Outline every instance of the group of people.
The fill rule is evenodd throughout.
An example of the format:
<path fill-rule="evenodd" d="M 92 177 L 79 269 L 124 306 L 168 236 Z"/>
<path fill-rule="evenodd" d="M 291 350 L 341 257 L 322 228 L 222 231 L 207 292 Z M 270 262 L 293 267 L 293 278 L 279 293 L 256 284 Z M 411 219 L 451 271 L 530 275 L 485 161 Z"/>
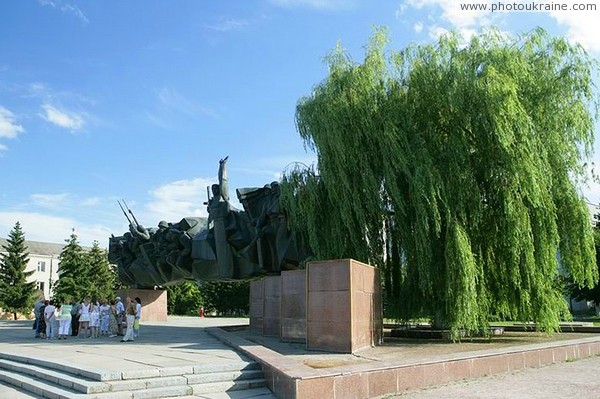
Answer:
<path fill-rule="evenodd" d="M 114 300 L 91 301 L 90 298 L 86 298 L 80 303 L 73 301 L 67 301 L 63 303 L 57 303 L 53 300 L 39 300 L 35 305 L 34 309 L 35 319 L 34 326 L 36 338 L 66 340 L 68 336 L 83 338 L 98 338 L 102 336 L 111 338 L 121 336 L 121 342 L 132 341 L 139 336 L 140 318 L 142 309 L 141 300 L 138 296 L 133 300 L 127 296 L 124 304 L 118 295 Z M 127 327 L 124 334 L 124 330 L 124 323 Z"/>

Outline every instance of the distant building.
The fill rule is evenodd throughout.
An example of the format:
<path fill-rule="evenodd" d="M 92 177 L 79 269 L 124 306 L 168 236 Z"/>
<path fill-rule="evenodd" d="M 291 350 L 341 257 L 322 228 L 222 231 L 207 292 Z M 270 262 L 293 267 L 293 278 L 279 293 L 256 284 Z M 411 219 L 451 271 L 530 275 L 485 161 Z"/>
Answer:
<path fill-rule="evenodd" d="M 59 263 L 58 257 L 66 244 L 60 244 L 31 241 L 25 241 L 29 255 L 29 262 L 26 271 L 35 271 L 29 278 L 29 281 L 35 281 L 37 288 L 43 291 L 45 298 L 48 299 L 51 297 L 51 291 L 52 287 L 59 277 L 57 272 Z M 3 247 L 8 245 L 8 241 L 4 238 L 0 238 L 0 253 L 7 254 Z"/>
<path fill-rule="evenodd" d="M 588 201 L 586 201 L 586 205 L 587 205 L 590 216 L 590 220 L 592 227 L 597 227 L 600 223 L 600 207 L 598 204 L 594 204 Z"/>

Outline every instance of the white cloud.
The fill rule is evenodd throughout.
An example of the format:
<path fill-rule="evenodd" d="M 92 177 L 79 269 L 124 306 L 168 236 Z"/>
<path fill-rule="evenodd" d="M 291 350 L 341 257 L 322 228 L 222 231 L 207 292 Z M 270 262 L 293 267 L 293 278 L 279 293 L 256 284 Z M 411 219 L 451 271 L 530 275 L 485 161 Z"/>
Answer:
<path fill-rule="evenodd" d="M 253 160 L 251 164 L 243 164 L 229 168 L 236 174 L 241 173 L 259 177 L 262 186 L 275 180 L 280 180 L 283 174 L 295 166 L 300 166 L 301 168 L 313 166 L 317 165 L 317 159 L 316 154 L 312 153 L 297 155 L 284 155 L 268 157 Z"/>
<path fill-rule="evenodd" d="M 87 198 L 82 201 L 81 204 L 84 206 L 95 206 L 101 204 L 101 198 L 97 197 L 90 197 L 92 198 Z"/>
<path fill-rule="evenodd" d="M 13 138 L 24 131 L 23 127 L 15 123 L 15 115 L 10 111 L 4 107 L 0 106 L 0 138 Z"/>
<path fill-rule="evenodd" d="M 43 104 L 42 107 L 46 114 L 41 114 L 42 118 L 60 127 L 68 129 L 73 132 L 82 129 L 84 125 L 84 121 L 81 115 L 78 114 L 71 111 L 58 109 L 58 108 L 49 104 Z"/>
<path fill-rule="evenodd" d="M 146 115 L 152 123 L 162 128 L 169 129 L 172 127 L 172 121 L 180 118 L 175 115 L 184 115 L 195 118 L 203 116 L 207 116 L 217 119 L 220 117 L 215 111 L 200 104 L 184 96 L 172 87 L 164 87 L 156 90 L 156 95 L 157 103 L 155 109 L 151 111 L 146 110 Z"/>
<path fill-rule="evenodd" d="M 420 22 L 415 23 L 413 27 L 415 32 L 418 34 L 419 33 L 423 30 L 423 23 L 419 21 Z"/>
<path fill-rule="evenodd" d="M 553 11 L 549 12 L 550 16 L 556 20 L 561 25 L 565 26 L 567 30 L 567 37 L 571 41 L 580 43 L 583 47 L 591 51 L 600 51 L 600 26 L 599 22 L 600 4 L 596 4 L 597 11 Z"/>
<path fill-rule="evenodd" d="M 514 5 L 524 4 L 531 5 L 531 0 L 517 0 L 509 3 L 505 3 L 507 7 L 511 5 L 511 10 L 506 9 L 501 11 L 491 12 L 492 4 L 499 2 L 492 0 L 479 0 L 471 3 L 452 0 L 405 0 L 396 12 L 396 17 L 403 15 L 407 6 L 419 10 L 426 9 L 435 24 L 428 29 L 431 37 L 443 31 L 439 27 L 456 30 L 462 34 L 463 38 L 469 39 L 478 29 L 492 25 L 497 25 L 507 16 L 526 13 L 531 14 L 545 14 L 556 20 L 559 24 L 565 27 L 569 40 L 579 43 L 589 50 L 600 51 L 600 24 L 597 23 L 600 6 L 597 1 L 588 3 L 596 7 L 596 11 L 547 11 L 542 9 L 540 5 L 552 3 L 548 1 L 539 1 L 537 11 L 514 11 Z M 470 10 L 460 9 L 466 5 L 480 5 L 480 10 Z M 576 3 L 566 2 L 565 4 L 571 7 Z M 482 10 L 485 6 L 488 10 Z"/>
<path fill-rule="evenodd" d="M 448 29 L 442 27 L 437 25 L 434 25 L 429 27 L 428 31 L 429 33 L 429 37 L 433 39 L 437 39 L 448 32 Z"/>
<path fill-rule="evenodd" d="M 6 149 L 8 148 L 4 145 L 0 143 L 0 152 L 8 150 Z"/>
<path fill-rule="evenodd" d="M 157 223 L 161 220 L 173 222 L 181 220 L 183 217 L 194 216 L 207 216 L 206 207 L 203 202 L 207 200 L 207 192 L 206 187 L 216 182 L 216 178 L 212 179 L 197 178 L 190 180 L 181 180 L 169 183 L 159 187 L 151 191 L 152 200 L 146 207 L 152 219 Z"/>
<path fill-rule="evenodd" d="M 218 116 L 214 111 L 199 104 L 187 98 L 174 89 L 169 87 L 164 87 L 157 91 L 157 96 L 161 104 L 166 108 L 172 111 L 180 112 L 190 116 L 206 115 L 214 118 L 218 118 Z"/>
<path fill-rule="evenodd" d="M 48 6 L 52 8 L 60 10 L 60 11 L 74 15 L 77 18 L 84 24 L 88 24 L 89 22 L 88 18 L 85 15 L 78 7 L 68 3 L 66 3 L 61 0 L 39 0 L 39 3 L 43 6 Z"/>
<path fill-rule="evenodd" d="M 351 8 L 355 5 L 356 1 L 354 0 L 271 0 L 271 3 L 280 6 L 293 8 L 294 7 L 307 7 L 322 10 L 333 10 L 340 9 Z"/>
<path fill-rule="evenodd" d="M 67 206 L 71 199 L 71 195 L 67 193 L 61 193 L 57 194 L 34 194 L 30 195 L 30 199 L 34 205 L 48 209 L 58 209 L 63 208 Z"/>
<path fill-rule="evenodd" d="M 488 26 L 498 19 L 499 19 L 501 14 L 493 14 L 487 11 L 462 10 L 460 6 L 463 3 L 452 0 L 406 0 L 401 7 L 408 6 L 418 10 L 426 8 L 431 10 L 429 17 L 434 23 L 428 29 L 429 36 L 436 39 L 450 29 L 454 29 L 462 35 L 466 41 L 481 27 Z M 491 4 L 492 0 L 481 0 L 477 3 L 484 4 Z M 450 28 L 442 26 L 443 24 L 450 24 Z M 439 19 L 433 16 L 439 13 Z M 415 26 L 415 31 L 417 30 L 417 26 Z M 397 17 L 399 12 L 396 12 Z"/>
<path fill-rule="evenodd" d="M 249 21 L 242 19 L 228 19 L 211 25 L 205 25 L 208 29 L 220 32 L 225 32 L 241 30 L 249 26 Z"/>
<path fill-rule="evenodd" d="M 99 224 L 89 225 L 68 217 L 61 217 L 32 212 L 0 212 L 0 236 L 6 237 L 12 229 L 18 220 L 21 224 L 27 240 L 57 243 L 64 243 L 64 240 L 69 238 L 74 227 L 80 244 L 86 246 L 91 246 L 94 240 L 98 241 L 102 248 L 108 247 L 108 238 L 112 231 L 116 230 Z"/>

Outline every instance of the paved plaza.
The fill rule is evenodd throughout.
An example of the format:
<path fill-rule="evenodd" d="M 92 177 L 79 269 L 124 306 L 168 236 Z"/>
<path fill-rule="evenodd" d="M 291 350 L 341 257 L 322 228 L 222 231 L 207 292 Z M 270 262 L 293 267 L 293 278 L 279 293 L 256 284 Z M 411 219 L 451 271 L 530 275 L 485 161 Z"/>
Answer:
<path fill-rule="evenodd" d="M 207 332 L 212 327 L 247 325 L 248 319 L 169 317 L 168 322 L 155 322 L 142 325 L 140 338 L 133 342 L 122 343 L 118 338 L 79 339 L 70 337 L 67 341 L 34 339 L 30 321 L 0 321 L 0 353 L 8 353 L 79 366 L 85 369 L 95 369 L 107 372 L 130 369 L 132 373 L 153 369 L 203 364 L 210 365 L 249 360 L 244 355 L 223 343 Z M 525 399 L 577 397 L 581 399 L 590 398 L 600 398 L 600 357 L 594 356 L 589 358 L 559 363 L 544 367 L 474 379 L 407 393 L 403 395 L 387 395 L 386 398 L 428 399 L 432 398 L 484 398 L 488 399 L 521 398 Z M 357 362 L 361 364 L 387 360 L 393 357 L 403 356 L 401 348 L 396 347 L 387 351 L 382 347 L 374 348 L 357 356 L 304 351 L 301 344 L 276 344 L 277 340 L 254 336 L 254 343 L 270 346 L 289 359 L 304 364 L 314 364 L 326 373 L 328 362 L 334 366 Z M 265 399 L 275 399 L 274 395 L 266 388 L 257 388 L 244 391 L 189 396 L 185 398 L 238 399 L 246 398 Z M 38 397 L 5 384 L 0 384 L 0 398 L 20 399 Z M 405 348 L 410 357 L 419 357 L 413 348 Z M 238 333 L 247 339 L 252 338 L 247 331 Z"/>

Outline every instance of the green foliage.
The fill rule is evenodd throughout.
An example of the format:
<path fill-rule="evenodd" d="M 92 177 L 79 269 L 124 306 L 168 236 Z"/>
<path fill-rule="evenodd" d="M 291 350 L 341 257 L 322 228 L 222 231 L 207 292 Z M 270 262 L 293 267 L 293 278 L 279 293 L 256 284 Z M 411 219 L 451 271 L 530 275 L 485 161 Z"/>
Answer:
<path fill-rule="evenodd" d="M 204 307 L 206 312 L 211 312 L 215 311 L 219 315 L 234 315 L 247 314 L 249 309 L 249 282 L 244 281 L 242 282 L 201 282 L 199 287 L 204 299 Z"/>
<path fill-rule="evenodd" d="M 109 265 L 111 275 L 112 289 L 113 293 L 121 289 L 127 289 L 128 287 L 126 284 L 122 283 L 119 277 L 117 265 L 113 264 Z"/>
<path fill-rule="evenodd" d="M 90 251 L 86 252 L 84 257 L 88 284 L 87 296 L 99 300 L 112 298 L 114 294 L 113 288 L 115 284 L 113 280 L 114 276 L 108 261 L 108 256 L 105 250 L 101 249 L 97 241 L 94 241 Z"/>
<path fill-rule="evenodd" d="M 65 240 L 67 244 L 59 256 L 59 266 L 58 270 L 59 278 L 53 288 L 53 293 L 54 299 L 61 303 L 70 298 L 81 302 L 85 297 L 90 295 L 89 292 L 90 284 L 85 252 L 77 240 L 77 235 L 73 232 L 69 239 Z"/>
<path fill-rule="evenodd" d="M 203 298 L 196 282 L 186 281 L 179 285 L 166 287 L 168 295 L 168 303 L 167 305 L 169 314 L 182 315 L 199 315 L 199 308 L 203 306 Z"/>
<path fill-rule="evenodd" d="M 27 278 L 33 274 L 33 271 L 27 272 L 25 271 L 29 261 L 27 249 L 25 242 L 25 237 L 19 222 L 16 222 L 7 239 L 8 245 L 2 247 L 4 253 L 0 254 L 0 306 L 7 311 L 12 312 L 16 321 L 17 317 L 17 312 L 27 314 L 31 311 L 33 304 L 36 291 L 35 282 L 27 282 Z"/>
<path fill-rule="evenodd" d="M 490 315 L 517 320 L 531 320 L 547 331 L 557 331 L 560 314 L 567 309 L 557 282 L 557 251 L 559 247 L 563 265 L 578 285 L 591 286 L 598 281 L 592 235 L 586 207 L 576 190 L 583 177 L 584 162 L 592 148 L 598 97 L 591 80 L 596 65 L 582 48 L 538 30 L 514 40 L 493 29 L 474 36 L 466 46 L 455 34 L 446 35 L 435 45 L 414 44 L 398 52 L 385 52 L 386 32 L 378 29 L 370 41 L 363 64 L 354 63 L 339 45 L 327 59 L 330 75 L 297 105 L 296 124 L 306 146 L 318 154 L 318 170 L 293 170 L 284 176 L 282 187 L 282 206 L 287 212 L 290 225 L 310 245 L 316 259 L 352 258 L 375 265 L 382 270 L 387 315 L 402 320 L 429 315 L 457 335 L 460 328 L 475 332 L 486 328 Z"/>

